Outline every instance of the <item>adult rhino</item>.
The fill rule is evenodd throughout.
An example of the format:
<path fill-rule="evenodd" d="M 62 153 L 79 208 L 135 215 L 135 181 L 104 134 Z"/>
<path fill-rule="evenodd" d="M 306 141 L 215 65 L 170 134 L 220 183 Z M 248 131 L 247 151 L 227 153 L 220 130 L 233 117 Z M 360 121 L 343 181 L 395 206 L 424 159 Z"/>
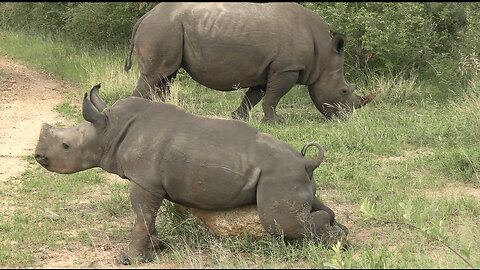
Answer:
<path fill-rule="evenodd" d="M 241 104 L 231 115 L 236 119 L 248 119 L 250 110 L 264 97 L 263 106 L 264 117 L 262 121 L 273 123 L 284 122 L 284 119 L 276 114 L 275 109 L 280 99 L 296 84 L 307 85 L 310 96 L 317 109 L 326 117 L 338 116 L 341 111 L 350 111 L 354 108 L 359 108 L 373 99 L 376 93 L 361 97 L 353 93 L 355 85 L 346 83 L 343 71 L 345 36 L 340 34 L 333 34 L 333 39 L 324 20 L 314 12 L 296 3 L 166 3 L 159 4 L 138 20 L 133 29 L 130 48 L 125 65 L 126 72 L 131 68 L 131 56 L 134 46 L 140 72 L 140 77 L 132 95 L 136 96 L 149 97 L 155 86 L 161 89 L 160 97 L 169 94 L 168 82 L 174 77 L 179 68 L 183 67 L 194 80 L 207 87 L 222 91 L 232 91 L 241 88 L 249 88 L 244 97 Z"/>
<path fill-rule="evenodd" d="M 131 242 L 116 258 L 118 263 L 126 264 L 145 260 L 148 247 L 155 246 L 161 243 L 155 225 L 155 215 L 164 199 L 189 207 L 214 210 L 233 208 L 245 205 L 256 204 L 260 220 L 266 231 L 275 234 L 283 233 L 287 239 L 313 236 L 324 241 L 335 241 L 346 236 L 349 230 L 335 221 L 334 212 L 326 206 L 315 196 L 316 188 L 313 172 L 323 160 L 324 153 L 322 147 L 316 143 L 307 144 L 300 152 L 288 144 L 241 121 L 224 119 L 215 119 L 193 115 L 174 105 L 135 97 L 118 100 L 112 107 L 108 108 L 98 94 L 99 84 L 91 89 L 89 101 L 86 92 L 83 102 L 83 117 L 87 121 L 71 128 L 58 128 L 43 123 L 35 153 L 35 160 L 48 170 L 60 173 L 73 173 L 95 167 L 99 167 L 130 181 L 130 197 L 136 220 L 131 235 Z M 319 153 L 312 161 L 303 157 L 310 145 L 317 146 Z"/>

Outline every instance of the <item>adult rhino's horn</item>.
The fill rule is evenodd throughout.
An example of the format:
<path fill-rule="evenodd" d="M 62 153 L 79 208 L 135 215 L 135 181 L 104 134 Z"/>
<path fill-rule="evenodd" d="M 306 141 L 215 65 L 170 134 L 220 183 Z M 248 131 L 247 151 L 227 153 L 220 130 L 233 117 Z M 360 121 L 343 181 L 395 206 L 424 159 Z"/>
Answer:
<path fill-rule="evenodd" d="M 372 93 L 366 96 L 361 97 L 362 102 L 361 103 L 362 107 L 363 106 L 367 104 L 375 98 L 377 94 L 377 92 L 373 92 L 375 93 Z"/>
<path fill-rule="evenodd" d="M 99 83 L 92 88 L 90 92 L 90 99 L 93 104 L 97 109 L 100 113 L 101 112 L 108 106 L 106 104 L 100 96 L 99 93 L 99 89 L 101 86 L 101 84 Z"/>
<path fill-rule="evenodd" d="M 106 119 L 105 115 L 97 110 L 97 109 L 88 98 L 88 94 L 86 93 L 85 93 L 83 101 L 82 111 L 84 119 L 87 121 L 92 123 L 96 127 L 100 129 L 103 129 L 106 125 Z"/>

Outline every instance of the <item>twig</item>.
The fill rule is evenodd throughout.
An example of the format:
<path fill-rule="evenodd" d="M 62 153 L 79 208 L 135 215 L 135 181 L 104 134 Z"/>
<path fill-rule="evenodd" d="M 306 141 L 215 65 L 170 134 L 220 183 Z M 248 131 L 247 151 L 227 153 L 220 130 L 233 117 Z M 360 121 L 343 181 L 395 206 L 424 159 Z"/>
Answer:
<path fill-rule="evenodd" d="M 370 218 L 372 219 L 380 222 L 394 224 L 405 225 L 410 227 L 421 231 L 422 230 L 418 227 L 412 224 L 404 222 L 396 221 L 385 220 L 373 217 Z M 467 264 L 473 269 L 475 269 L 475 267 L 465 258 L 457 251 L 453 248 L 447 244 L 441 241 L 438 241 L 453 252 L 459 257 Z"/>

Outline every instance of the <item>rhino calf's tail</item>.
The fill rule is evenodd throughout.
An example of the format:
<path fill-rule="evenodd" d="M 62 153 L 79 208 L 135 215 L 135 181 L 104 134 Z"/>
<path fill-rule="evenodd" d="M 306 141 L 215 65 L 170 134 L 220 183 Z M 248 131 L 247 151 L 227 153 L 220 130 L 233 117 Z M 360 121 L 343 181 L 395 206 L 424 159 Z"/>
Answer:
<path fill-rule="evenodd" d="M 302 156 L 305 156 L 307 149 L 311 146 L 316 146 L 318 150 L 318 155 L 315 159 L 311 160 L 306 160 L 306 168 L 309 172 L 313 172 L 314 168 L 315 169 L 320 165 L 324 158 L 324 152 L 323 147 L 319 144 L 315 142 L 311 142 L 307 144 L 306 144 L 301 151 Z"/>
<path fill-rule="evenodd" d="M 148 12 L 142 16 L 136 23 L 133 28 L 132 33 L 130 45 L 129 50 L 126 61 L 125 62 L 124 70 L 127 72 L 128 72 L 132 65 L 131 60 L 131 58 L 134 46 L 134 40 L 136 32 L 140 24 L 149 12 Z"/>

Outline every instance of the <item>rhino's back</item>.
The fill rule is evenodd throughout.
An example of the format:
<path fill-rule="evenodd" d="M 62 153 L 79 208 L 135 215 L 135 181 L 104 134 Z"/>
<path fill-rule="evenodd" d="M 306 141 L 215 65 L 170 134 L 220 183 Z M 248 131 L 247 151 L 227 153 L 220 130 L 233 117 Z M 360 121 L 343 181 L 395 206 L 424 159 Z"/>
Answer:
<path fill-rule="evenodd" d="M 149 43 L 161 56 L 157 58 L 159 62 L 175 55 L 181 54 L 181 64 L 195 80 L 211 88 L 221 90 L 233 90 L 237 87 L 250 87 L 266 83 L 269 70 L 273 69 L 276 71 L 297 70 L 301 71 L 310 69 L 315 59 L 314 43 L 330 37 L 326 23 L 316 14 L 296 3 L 163 3 L 152 10 L 150 15 L 146 17 L 140 26 L 137 33 L 145 37 L 135 40 L 139 43 Z M 183 33 L 181 41 L 176 33 L 180 28 Z M 176 47 L 183 47 L 182 51 L 174 49 L 172 43 L 176 43 Z M 300 78 L 303 83 L 308 78 Z"/>

